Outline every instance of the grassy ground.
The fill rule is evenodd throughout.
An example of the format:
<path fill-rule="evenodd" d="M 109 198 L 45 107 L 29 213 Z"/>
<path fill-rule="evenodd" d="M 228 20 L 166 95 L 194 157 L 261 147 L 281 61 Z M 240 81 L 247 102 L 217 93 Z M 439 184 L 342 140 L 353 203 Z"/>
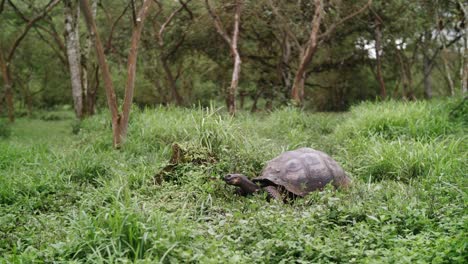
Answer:
<path fill-rule="evenodd" d="M 43 119 L 19 119 L 11 128 L 11 136 L 0 140 L 0 262 L 18 263 L 64 261 L 99 263 L 131 262 L 146 263 L 175 263 L 179 262 L 208 263 L 330 263 L 466 263 L 468 259 L 467 169 L 468 159 L 467 106 L 453 111 L 460 101 L 404 102 L 364 103 L 343 114 L 311 114 L 288 108 L 258 115 L 241 114 L 233 120 L 215 109 L 195 110 L 159 108 L 133 112 L 127 142 L 122 150 L 112 150 L 109 117 L 105 113 L 77 124 L 67 115 L 47 114 Z M 252 177 L 259 173 L 266 161 L 286 150 L 304 146 L 320 149 L 332 155 L 345 169 L 353 179 L 354 185 L 351 190 L 335 192 L 332 188 L 312 194 L 289 205 L 267 201 L 260 195 L 246 198 L 233 195 L 233 189 L 219 179 L 228 172 L 242 172 Z M 162 182 L 156 184 L 154 175 L 166 166 L 171 156 L 171 146 L 176 142 L 186 150 L 182 162 L 171 171 L 161 176 Z"/>

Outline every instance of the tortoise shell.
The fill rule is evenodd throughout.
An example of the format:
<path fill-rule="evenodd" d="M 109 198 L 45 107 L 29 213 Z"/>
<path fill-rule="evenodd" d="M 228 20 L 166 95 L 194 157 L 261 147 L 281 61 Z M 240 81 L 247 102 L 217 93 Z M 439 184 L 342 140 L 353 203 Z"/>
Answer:
<path fill-rule="evenodd" d="M 253 179 L 254 182 L 258 183 L 263 187 L 273 185 L 282 186 L 288 191 L 294 194 L 302 197 L 313 191 L 322 189 L 325 185 L 331 182 L 336 187 L 347 187 L 351 181 L 347 176 L 343 169 L 331 157 L 324 153 L 310 148 L 301 148 L 299 149 L 285 152 L 268 162 L 259 177 Z"/>

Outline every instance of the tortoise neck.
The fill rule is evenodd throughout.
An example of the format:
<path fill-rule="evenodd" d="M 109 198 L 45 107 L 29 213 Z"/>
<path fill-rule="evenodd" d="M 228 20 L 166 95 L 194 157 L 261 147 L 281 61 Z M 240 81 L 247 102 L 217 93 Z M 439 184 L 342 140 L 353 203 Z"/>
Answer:
<path fill-rule="evenodd" d="M 240 182 L 239 186 L 246 195 L 255 193 L 257 191 L 261 188 L 260 187 L 248 179 L 244 179 Z"/>

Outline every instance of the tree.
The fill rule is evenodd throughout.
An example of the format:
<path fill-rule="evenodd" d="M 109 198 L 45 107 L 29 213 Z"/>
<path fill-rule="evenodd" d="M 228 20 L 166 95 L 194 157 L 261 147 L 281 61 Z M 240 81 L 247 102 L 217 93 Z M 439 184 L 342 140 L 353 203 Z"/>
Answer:
<path fill-rule="evenodd" d="M 214 22 L 214 24 L 219 35 L 221 35 L 226 42 L 229 46 L 234 65 L 233 69 L 231 82 L 230 86 L 228 90 L 227 100 L 228 110 L 231 115 L 235 115 L 236 109 L 236 97 L 237 91 L 241 68 L 241 63 L 242 63 L 238 48 L 239 31 L 240 25 L 240 20 L 243 4 L 243 0 L 235 0 L 235 4 L 234 23 L 232 32 L 230 37 L 227 32 L 220 18 L 211 6 L 209 0 L 205 0 L 206 7 L 210 15 Z"/>
<path fill-rule="evenodd" d="M 88 106 L 86 105 L 94 102 L 88 98 L 94 94 L 88 90 L 88 73 L 87 69 L 89 53 L 91 44 L 91 36 L 88 35 L 87 40 L 83 49 L 81 48 L 80 39 L 79 21 L 80 11 L 79 5 L 70 0 L 64 0 L 65 32 L 66 53 L 68 60 L 68 64 L 70 75 L 75 115 L 80 119 L 91 112 L 93 107 Z M 97 1 L 94 0 L 92 4 L 92 13 L 93 19 L 96 15 L 97 5 Z"/>
<path fill-rule="evenodd" d="M 15 118 L 14 113 L 13 88 L 13 82 L 11 65 L 16 51 L 21 42 L 22 42 L 30 30 L 35 24 L 37 22 L 45 17 L 47 13 L 51 11 L 60 1 L 58 0 L 51 0 L 42 10 L 39 14 L 31 18 L 27 18 L 21 13 L 11 1 L 8 1 L 15 11 L 19 14 L 21 18 L 27 22 L 23 29 L 14 39 L 13 43 L 7 47 L 7 45 L 2 42 L 0 45 L 0 68 L 4 84 L 4 88 L 5 98 L 8 110 L 8 115 L 10 122 L 14 122 Z M 5 0 L 0 3 L 0 13 L 4 11 Z"/>
<path fill-rule="evenodd" d="M 375 13 L 373 16 L 374 18 L 374 26 L 373 24 L 374 30 L 375 47 L 376 65 L 376 77 L 379 83 L 380 89 L 380 95 L 382 99 L 385 99 L 387 95 L 386 94 L 386 89 L 382 71 L 382 53 L 383 49 L 382 44 L 382 26 L 383 22 L 378 14 Z"/>
<path fill-rule="evenodd" d="M 94 36 L 94 44 L 101 70 L 109 108 L 111 113 L 113 133 L 113 144 L 115 148 L 120 148 L 127 134 L 129 118 L 134 93 L 137 57 L 138 51 L 138 46 L 143 28 L 144 21 L 152 4 L 152 0 L 144 0 L 141 8 L 136 16 L 135 16 L 131 40 L 130 50 L 127 63 L 127 80 L 125 88 L 125 95 L 121 113 L 118 109 L 118 104 L 109 68 L 107 64 L 103 46 L 99 34 L 98 35 L 96 24 L 89 6 L 88 0 L 80 0 L 80 2 L 89 32 Z"/>
<path fill-rule="evenodd" d="M 461 11 L 463 19 L 460 21 L 463 28 L 462 27 L 463 41 L 463 61 L 460 72 L 461 74 L 461 86 L 462 94 L 464 95 L 467 93 L 468 89 L 468 9 L 465 4 L 461 3 L 463 2 L 459 0 L 457 1 L 458 7 Z"/>
<path fill-rule="evenodd" d="M 185 39 L 185 31 L 171 48 L 168 48 L 164 39 L 164 35 L 166 30 L 176 15 L 183 10 L 187 11 L 191 17 L 193 16 L 187 6 L 187 4 L 192 0 L 187 0 L 186 2 L 179 0 L 180 6 L 171 12 L 161 25 L 158 23 L 157 19 L 154 20 L 153 27 L 156 33 L 156 42 L 158 46 L 160 55 L 159 54 L 159 59 L 163 69 L 166 76 L 167 82 L 171 92 L 173 100 L 178 106 L 182 105 L 183 101 L 181 96 L 178 91 L 176 83 L 179 75 L 178 73 L 175 77 L 171 69 L 169 61 L 170 57 L 176 53 L 183 43 Z M 162 12 L 163 6 L 158 0 L 157 2 L 160 8 L 158 15 Z M 180 73 L 182 65 L 180 63 L 178 72 Z"/>
<path fill-rule="evenodd" d="M 300 39 L 290 26 L 290 21 L 280 14 L 280 11 L 276 5 L 272 0 L 270 0 L 270 5 L 273 11 L 278 18 L 282 28 L 294 41 L 293 42 L 299 51 L 299 64 L 295 75 L 291 93 L 291 98 L 296 105 L 302 105 L 304 97 L 304 87 L 307 76 L 307 68 L 310 64 L 317 50 L 319 45 L 323 43 L 330 38 L 338 26 L 343 24 L 347 21 L 365 11 L 371 4 L 373 0 L 369 0 L 366 4 L 356 11 L 335 22 L 328 26 L 324 32 L 320 35 L 321 27 L 325 26 L 324 19 L 325 19 L 324 4 L 324 0 L 314 0 L 314 13 L 313 13 L 309 28 L 310 28 L 307 41 L 301 43 Z M 327 8 L 334 9 L 331 5 Z"/>

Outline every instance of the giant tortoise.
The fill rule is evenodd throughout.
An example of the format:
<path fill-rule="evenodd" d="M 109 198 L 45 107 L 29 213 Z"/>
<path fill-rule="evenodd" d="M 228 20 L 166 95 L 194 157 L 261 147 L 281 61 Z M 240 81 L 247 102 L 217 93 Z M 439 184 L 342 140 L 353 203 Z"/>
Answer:
<path fill-rule="evenodd" d="M 324 186 L 330 182 L 336 188 L 340 187 L 345 188 L 349 186 L 351 181 L 342 168 L 328 155 L 323 152 L 308 148 L 300 148 L 295 150 L 282 153 L 277 157 L 267 162 L 260 176 L 250 180 L 245 176 L 241 174 L 229 174 L 224 177 L 224 180 L 227 184 L 239 187 L 238 193 L 245 196 L 251 194 L 256 193 L 262 190 L 266 191 L 269 199 L 273 198 L 278 200 L 287 201 L 296 197 L 304 197 L 309 193 L 316 190 L 322 190 Z"/>

